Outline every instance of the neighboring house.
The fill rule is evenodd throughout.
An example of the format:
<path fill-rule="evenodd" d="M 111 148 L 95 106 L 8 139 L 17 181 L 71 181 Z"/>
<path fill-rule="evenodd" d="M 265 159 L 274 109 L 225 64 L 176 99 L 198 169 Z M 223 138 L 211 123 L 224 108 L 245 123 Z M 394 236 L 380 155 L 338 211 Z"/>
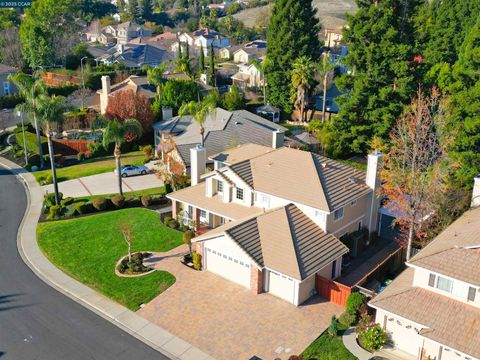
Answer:
<path fill-rule="evenodd" d="M 168 195 L 172 202 L 173 215 L 186 224 L 196 227 L 198 233 L 204 233 L 193 239 L 196 249 L 202 256 L 203 268 L 251 290 L 256 293 L 268 292 L 295 305 L 300 305 L 316 293 L 317 278 L 334 279 L 341 275 L 342 257 L 350 250 L 339 240 L 343 236 L 366 226 L 373 233 L 376 229 L 379 201 L 376 195 L 379 185 L 379 170 L 381 154 L 369 155 L 368 173 L 312 153 L 284 147 L 274 149 L 262 146 L 247 144 L 209 156 L 214 162 L 214 170 L 205 174 L 206 148 L 197 147 L 190 150 L 192 186 Z"/>
<path fill-rule="evenodd" d="M 296 143 L 297 143 L 299 147 L 303 148 L 307 148 L 310 151 L 314 152 L 318 152 L 320 149 L 320 142 L 315 136 L 311 134 L 306 131 L 301 132 L 301 130 L 296 133 L 292 135 L 291 140 Z"/>
<path fill-rule="evenodd" d="M 249 89 L 253 89 L 257 90 L 258 88 L 263 86 L 263 76 L 261 72 L 256 64 L 249 64 L 251 65 L 243 64 L 238 65 L 238 72 L 234 74 L 231 78 L 233 84 L 237 85 L 240 89 L 244 90 Z"/>
<path fill-rule="evenodd" d="M 148 37 L 152 36 L 152 31 L 146 28 L 145 27 L 134 22 L 126 22 L 120 24 L 116 26 L 116 37 L 118 42 L 124 44 L 135 38 L 140 37 Z"/>
<path fill-rule="evenodd" d="M 13 83 L 8 80 L 8 76 L 17 72 L 17 69 L 14 68 L 3 64 L 0 64 L 0 96 L 3 96 L 12 94 L 18 92 L 18 90 Z"/>
<path fill-rule="evenodd" d="M 334 48 L 340 47 L 342 45 L 343 35 L 342 37 L 342 32 L 341 30 L 331 29 L 327 29 L 326 27 L 324 34 L 324 46 L 329 49 Z"/>
<path fill-rule="evenodd" d="M 395 348 L 399 349 L 419 359 L 454 360 L 469 360 L 480 359 L 480 206 L 480 177 L 477 177 L 472 203 L 473 207 L 448 227 L 406 264 L 408 268 L 381 293 L 370 301 L 369 305 L 376 310 L 376 320 L 387 332 Z M 479 199 L 475 203 L 475 196 Z"/>
<path fill-rule="evenodd" d="M 208 28 L 203 28 L 191 33 L 183 33 L 178 36 L 178 41 L 172 47 L 172 51 L 176 52 L 181 44 L 188 44 L 196 54 L 199 52 L 201 48 L 203 48 L 204 54 L 208 56 L 212 45 L 216 50 L 230 46 L 230 40 L 225 36 L 215 31 Z"/>
<path fill-rule="evenodd" d="M 237 45 L 235 46 L 231 46 L 219 49 L 218 51 L 218 55 L 220 59 L 229 60 L 233 58 L 233 53 L 242 47 Z"/>
<path fill-rule="evenodd" d="M 283 133 L 286 129 L 245 110 L 239 110 L 230 112 L 218 107 L 216 111 L 208 115 L 204 125 L 205 133 L 205 143 L 207 155 L 209 156 L 241 144 L 251 143 L 265 146 L 274 147 L 283 145 Z M 188 115 L 182 117 L 178 116 L 170 119 L 159 122 L 153 125 L 155 137 L 155 148 L 161 152 L 161 145 L 173 137 L 174 149 L 167 155 L 179 161 L 187 172 L 191 165 L 190 150 L 201 143 L 201 138 L 199 126 L 192 118 L 192 116 Z M 282 131 L 281 136 L 277 135 L 277 131 Z M 278 143 L 273 142 L 278 138 Z M 165 162 L 165 154 L 162 154 Z"/>
<path fill-rule="evenodd" d="M 221 3 L 212 4 L 208 4 L 207 6 L 210 10 L 215 9 L 222 11 L 226 11 L 224 10 L 232 3 L 228 2 L 225 2 L 225 1 Z"/>
<path fill-rule="evenodd" d="M 111 26 L 109 26 L 102 28 L 99 20 L 93 20 L 87 28 L 82 32 L 85 39 L 89 42 L 96 43 L 100 43 L 104 45 L 110 45 L 115 43 L 115 29 Z"/>
<path fill-rule="evenodd" d="M 156 66 L 160 64 L 171 60 L 173 58 L 166 49 L 161 48 L 147 44 L 123 44 L 121 43 L 116 46 L 109 49 L 102 55 L 94 59 L 98 63 L 109 64 L 120 63 L 129 69 L 138 69 L 145 65 Z"/>
<path fill-rule="evenodd" d="M 255 40 L 245 45 L 233 52 L 233 61 L 236 63 L 249 63 L 254 60 L 259 60 L 260 62 L 265 58 L 267 45 L 266 41 L 259 40 Z"/>
<path fill-rule="evenodd" d="M 109 76 L 102 76 L 102 89 L 98 90 L 96 94 L 99 94 L 100 102 L 100 110 L 101 114 L 105 114 L 108 105 L 108 101 L 109 97 L 118 92 L 123 91 L 133 91 L 134 94 L 139 95 L 144 95 L 148 99 L 153 99 L 156 93 L 155 86 L 149 84 L 148 78 L 145 76 L 137 76 L 133 75 L 125 80 L 115 85 L 111 85 L 111 81 Z"/>

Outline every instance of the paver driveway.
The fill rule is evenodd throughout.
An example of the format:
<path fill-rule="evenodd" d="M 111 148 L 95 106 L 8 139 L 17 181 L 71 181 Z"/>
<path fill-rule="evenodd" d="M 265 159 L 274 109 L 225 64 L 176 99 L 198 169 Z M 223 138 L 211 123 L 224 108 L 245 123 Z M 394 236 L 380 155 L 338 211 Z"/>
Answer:
<path fill-rule="evenodd" d="M 286 359 L 291 355 L 300 353 L 322 332 L 327 328 L 333 314 L 339 315 L 342 311 L 341 307 L 317 297 L 304 306 L 296 307 L 269 294 L 257 295 L 242 287 L 206 271 L 197 272 L 186 267 L 180 263 L 180 256 L 188 250 L 185 246 L 181 246 L 167 253 L 154 256 L 155 267 L 169 271 L 176 276 L 176 283 L 137 312 L 141 315 L 220 360 L 249 359 L 255 355 L 265 360 L 272 360 L 276 358 Z"/>

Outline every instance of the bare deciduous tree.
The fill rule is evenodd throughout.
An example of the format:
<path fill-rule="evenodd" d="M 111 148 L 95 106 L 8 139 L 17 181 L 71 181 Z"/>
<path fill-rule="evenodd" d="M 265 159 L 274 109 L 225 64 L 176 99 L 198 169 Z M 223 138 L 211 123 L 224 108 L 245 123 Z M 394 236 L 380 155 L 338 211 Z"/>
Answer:
<path fill-rule="evenodd" d="M 13 27 L 5 30 L 0 31 L 0 47 L 2 50 L 0 56 L 2 63 L 11 66 L 19 68 L 22 64 L 22 59 L 21 48 L 18 29 L 17 27 Z"/>
<path fill-rule="evenodd" d="M 121 232 L 128 247 L 128 257 L 130 263 L 132 256 L 131 250 L 132 242 L 132 238 L 133 226 L 129 224 L 120 224 L 119 228 Z"/>

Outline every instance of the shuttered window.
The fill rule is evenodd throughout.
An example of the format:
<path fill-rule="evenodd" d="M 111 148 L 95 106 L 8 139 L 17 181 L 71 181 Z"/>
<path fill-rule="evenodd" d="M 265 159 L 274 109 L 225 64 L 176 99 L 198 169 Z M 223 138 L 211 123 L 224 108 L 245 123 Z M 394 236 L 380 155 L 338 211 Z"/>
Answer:
<path fill-rule="evenodd" d="M 475 299 L 476 289 L 473 287 L 469 287 L 468 296 L 468 300 L 471 301 L 475 301 Z"/>
<path fill-rule="evenodd" d="M 435 286 L 435 282 L 436 276 L 434 274 L 430 274 L 429 276 L 429 280 L 428 284 L 430 287 L 434 287 Z"/>

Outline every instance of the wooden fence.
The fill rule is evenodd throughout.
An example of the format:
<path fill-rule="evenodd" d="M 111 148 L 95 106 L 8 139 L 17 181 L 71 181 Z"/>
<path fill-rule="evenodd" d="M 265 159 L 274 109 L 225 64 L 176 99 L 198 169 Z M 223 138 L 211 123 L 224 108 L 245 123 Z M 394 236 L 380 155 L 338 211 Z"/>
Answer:
<path fill-rule="evenodd" d="M 69 75 L 49 72 L 47 72 L 42 76 L 42 80 L 49 86 L 57 87 L 60 86 L 68 84 L 80 85 L 81 83 L 81 78 L 77 76 L 73 75 Z"/>
<path fill-rule="evenodd" d="M 350 287 L 339 283 L 333 280 L 329 280 L 317 275 L 316 278 L 316 286 L 317 292 L 320 296 L 329 301 L 344 307 L 348 297 L 352 291 Z"/>
<path fill-rule="evenodd" d="M 80 152 L 87 153 L 89 152 L 87 145 L 93 141 L 85 140 L 63 139 L 54 139 L 55 153 L 59 153 L 65 155 L 76 154 Z"/>

